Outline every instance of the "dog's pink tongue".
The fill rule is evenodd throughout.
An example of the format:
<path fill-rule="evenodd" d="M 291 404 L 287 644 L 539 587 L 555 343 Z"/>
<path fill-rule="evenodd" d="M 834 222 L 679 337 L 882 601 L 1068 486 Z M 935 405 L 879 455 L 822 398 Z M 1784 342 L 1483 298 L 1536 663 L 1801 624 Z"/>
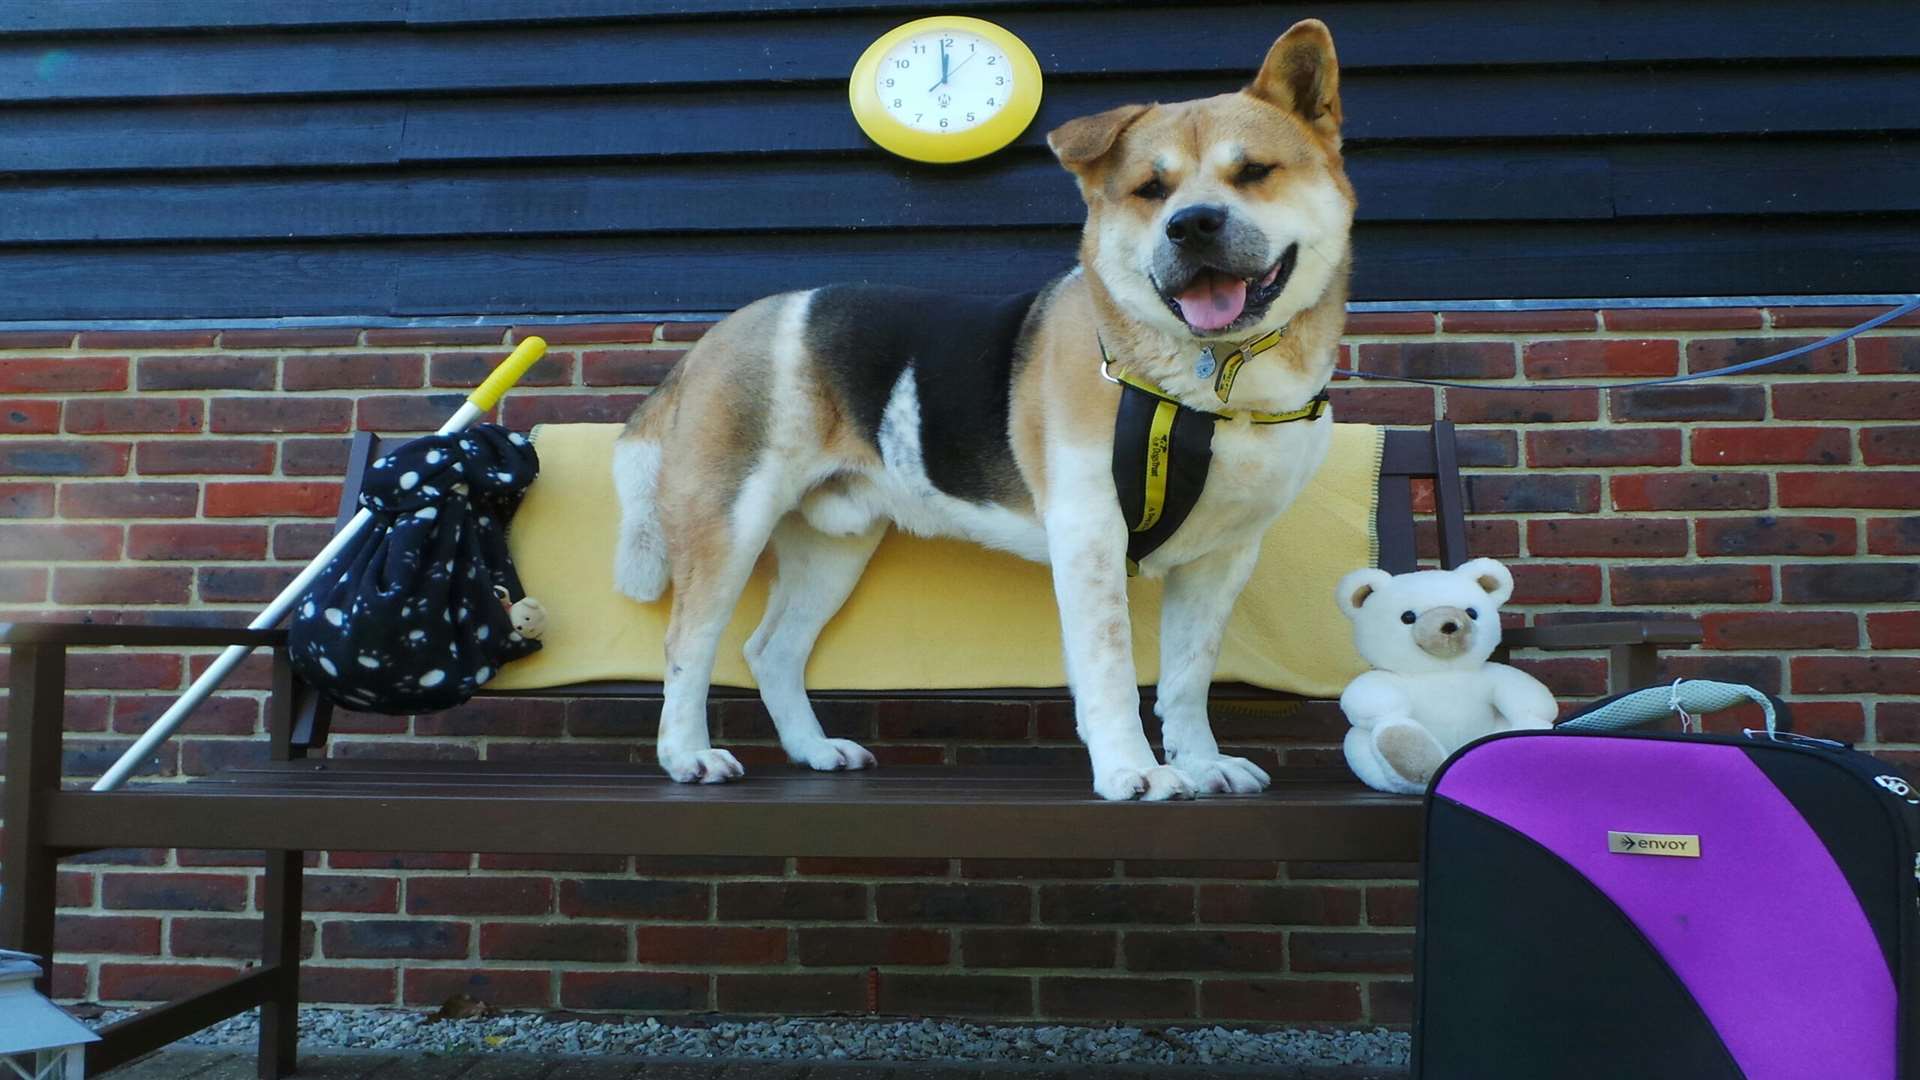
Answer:
<path fill-rule="evenodd" d="M 1207 270 L 1200 273 L 1187 288 L 1176 296 L 1183 317 L 1192 328 L 1205 331 L 1220 329 L 1232 323 L 1244 310 L 1247 289 L 1245 281 L 1216 271 Z"/>

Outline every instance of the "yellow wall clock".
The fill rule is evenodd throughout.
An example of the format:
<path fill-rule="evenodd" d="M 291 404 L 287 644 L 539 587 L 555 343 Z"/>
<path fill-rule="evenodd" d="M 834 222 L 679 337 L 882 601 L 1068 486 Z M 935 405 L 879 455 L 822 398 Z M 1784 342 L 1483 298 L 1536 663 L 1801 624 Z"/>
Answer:
<path fill-rule="evenodd" d="M 848 86 L 852 110 L 863 131 L 879 146 L 902 157 L 924 162 L 949 163 L 980 158 L 1009 144 L 1023 132 L 1037 112 L 1041 97 L 1041 70 L 1032 52 L 1019 38 L 993 22 L 962 16 L 935 16 L 909 22 L 885 34 L 867 48 L 855 66 Z"/>

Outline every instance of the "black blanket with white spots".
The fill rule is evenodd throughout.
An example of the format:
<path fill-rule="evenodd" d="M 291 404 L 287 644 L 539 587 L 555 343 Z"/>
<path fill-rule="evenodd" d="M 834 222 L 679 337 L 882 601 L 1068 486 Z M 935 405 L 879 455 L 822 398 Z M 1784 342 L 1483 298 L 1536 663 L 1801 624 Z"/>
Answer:
<path fill-rule="evenodd" d="M 356 710 L 401 714 L 447 709 L 465 701 L 505 663 L 538 650 L 539 643 L 516 633 L 498 587 L 513 601 L 524 595 L 506 545 L 506 525 L 538 470 L 538 458 L 528 438 L 494 424 L 479 424 L 458 433 L 417 438 L 374 461 L 365 476 L 359 501 L 374 517 L 357 538 L 328 564 L 296 606 L 290 632 L 291 660 L 298 673 L 336 704 Z"/>

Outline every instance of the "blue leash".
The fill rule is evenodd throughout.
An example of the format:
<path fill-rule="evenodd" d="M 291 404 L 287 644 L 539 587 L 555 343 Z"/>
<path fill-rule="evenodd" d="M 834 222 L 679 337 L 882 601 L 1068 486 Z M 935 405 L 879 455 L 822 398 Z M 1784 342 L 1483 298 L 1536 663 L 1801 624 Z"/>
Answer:
<path fill-rule="evenodd" d="M 1397 382 L 1456 389 L 1545 392 L 1593 390 L 1613 390 L 1675 384 L 1733 375 L 1779 363 L 1822 349 L 1878 327 L 1920 309 L 1920 295 L 1912 300 L 1857 325 L 1814 342 L 1760 358 L 1714 370 L 1639 381 L 1609 384 L 1586 384 L 1524 385 L 1469 383 L 1362 372 L 1348 369 L 1336 369 L 1336 374 L 1358 379 Z"/>

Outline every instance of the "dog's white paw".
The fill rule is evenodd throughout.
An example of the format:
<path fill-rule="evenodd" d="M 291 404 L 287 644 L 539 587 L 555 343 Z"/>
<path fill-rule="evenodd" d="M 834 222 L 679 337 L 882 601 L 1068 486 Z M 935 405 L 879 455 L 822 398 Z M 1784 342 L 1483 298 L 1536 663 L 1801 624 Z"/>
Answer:
<path fill-rule="evenodd" d="M 723 783 L 744 775 L 745 770 L 733 754 L 723 749 L 709 749 L 693 752 L 661 752 L 660 763 L 672 780 L 683 783 Z"/>
<path fill-rule="evenodd" d="M 1120 801 L 1128 800 L 1157 801 L 1195 798 L 1195 788 L 1177 769 L 1166 766 L 1155 766 L 1143 770 L 1116 768 L 1096 774 L 1094 787 L 1097 794 L 1106 799 Z"/>
<path fill-rule="evenodd" d="M 1248 759 L 1226 755 L 1193 756 L 1182 755 L 1174 767 L 1187 777 L 1193 787 L 1203 793 L 1226 793 L 1245 794 L 1256 793 L 1270 786 L 1271 778 L 1268 773 Z"/>
<path fill-rule="evenodd" d="M 865 748 L 850 740 L 835 738 L 823 738 L 817 743 L 789 756 L 797 763 L 803 763 L 816 770 L 825 771 L 855 770 L 873 767 L 876 763 L 876 757 Z"/>

